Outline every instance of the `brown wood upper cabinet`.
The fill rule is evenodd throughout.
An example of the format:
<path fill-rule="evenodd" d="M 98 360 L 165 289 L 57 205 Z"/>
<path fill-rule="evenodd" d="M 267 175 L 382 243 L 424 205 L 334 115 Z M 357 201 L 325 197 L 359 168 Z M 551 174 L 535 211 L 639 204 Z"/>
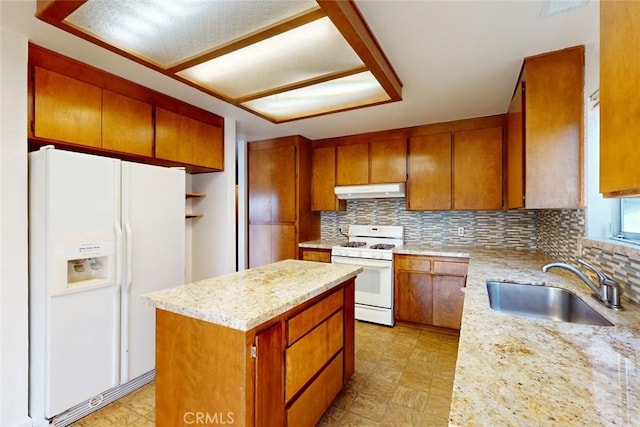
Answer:
<path fill-rule="evenodd" d="M 346 209 L 346 201 L 340 200 L 335 196 L 334 189 L 336 182 L 336 148 L 334 144 L 327 146 L 322 146 L 314 147 L 312 151 L 312 211 L 334 211 Z"/>
<path fill-rule="evenodd" d="M 503 208 L 502 151 L 503 144 L 502 127 L 488 128 L 463 131 L 454 133 L 453 204 L 453 210 L 498 210 Z"/>
<path fill-rule="evenodd" d="M 640 163 L 640 151 L 637 144 L 640 139 L 640 128 L 637 121 L 640 116 L 640 100 L 638 96 L 640 89 L 640 82 L 637 76 L 640 71 L 640 62 L 637 52 L 638 41 L 637 32 L 640 22 L 640 2 L 623 2 L 601 1 L 600 6 L 600 191 L 605 197 L 640 196 L 640 175 L 637 170 Z"/>
<path fill-rule="evenodd" d="M 407 184 L 407 210 L 450 210 L 452 206 L 452 136 L 450 132 L 412 137 L 409 141 L 408 168 L 409 176 Z"/>
<path fill-rule="evenodd" d="M 29 44 L 29 119 L 31 123 L 28 133 L 31 150 L 43 145 L 54 143 L 67 149 L 120 158 L 127 160 L 165 166 L 184 166 L 189 173 L 209 172 L 223 170 L 223 118 L 214 114 L 100 70 L 32 44 Z"/>
<path fill-rule="evenodd" d="M 337 144 L 336 173 L 336 185 L 356 185 L 374 183 L 388 183 L 405 182 L 407 178 L 407 148 L 406 137 L 352 143 L 348 139 Z"/>
<path fill-rule="evenodd" d="M 407 210 L 495 210 L 502 209 L 502 164 L 503 128 L 498 126 L 439 133 L 411 137 L 409 143 L 409 154 L 408 158 L 409 170 L 407 205 Z"/>
<path fill-rule="evenodd" d="M 156 158 L 201 166 L 221 170 L 223 169 L 222 129 L 189 117 L 156 106 Z"/>
<path fill-rule="evenodd" d="M 35 137 L 66 142 L 93 147 L 101 147 L 101 137 L 102 121 L 101 117 L 102 105 L 102 89 L 98 87 L 40 67 L 34 67 L 34 103 L 32 131 Z"/>
<path fill-rule="evenodd" d="M 583 126 L 584 45 L 525 58 L 520 77 L 508 111 L 507 150 L 507 208 L 549 209 L 558 208 L 577 208 L 581 206 Z"/>

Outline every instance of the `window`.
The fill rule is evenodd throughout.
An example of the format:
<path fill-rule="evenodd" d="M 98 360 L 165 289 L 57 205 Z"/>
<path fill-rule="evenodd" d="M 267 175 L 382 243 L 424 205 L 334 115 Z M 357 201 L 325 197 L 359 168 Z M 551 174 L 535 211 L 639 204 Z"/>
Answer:
<path fill-rule="evenodd" d="M 620 199 L 620 231 L 618 237 L 625 239 L 640 241 L 640 199 Z"/>

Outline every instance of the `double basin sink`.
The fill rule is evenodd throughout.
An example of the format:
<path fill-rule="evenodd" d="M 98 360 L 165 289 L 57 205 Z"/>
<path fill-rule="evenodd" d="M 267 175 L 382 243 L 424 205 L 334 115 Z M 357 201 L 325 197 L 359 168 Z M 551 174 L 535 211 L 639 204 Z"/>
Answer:
<path fill-rule="evenodd" d="M 489 298 L 490 307 L 497 311 L 520 316 L 600 326 L 614 326 L 610 322 L 576 295 L 568 290 L 557 287 L 494 281 L 488 281 L 486 285 Z"/>

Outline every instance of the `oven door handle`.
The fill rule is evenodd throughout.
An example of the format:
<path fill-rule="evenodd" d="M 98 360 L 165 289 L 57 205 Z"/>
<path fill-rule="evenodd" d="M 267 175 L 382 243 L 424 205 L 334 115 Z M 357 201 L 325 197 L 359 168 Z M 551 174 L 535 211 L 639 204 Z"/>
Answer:
<path fill-rule="evenodd" d="M 346 257 L 334 256 L 330 259 L 332 259 L 332 263 L 352 265 L 371 268 L 377 268 L 382 269 L 391 267 L 392 262 L 388 260 L 376 260 L 360 258 L 352 258 Z"/>

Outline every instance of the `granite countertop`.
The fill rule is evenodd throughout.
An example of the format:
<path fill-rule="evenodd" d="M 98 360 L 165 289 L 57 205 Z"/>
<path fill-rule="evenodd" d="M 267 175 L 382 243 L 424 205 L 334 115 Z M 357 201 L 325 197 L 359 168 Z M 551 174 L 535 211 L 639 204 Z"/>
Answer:
<path fill-rule="evenodd" d="M 353 266 L 294 260 L 287 260 L 239 272 L 195 282 L 143 295 L 143 299 L 146 303 L 155 307 L 176 313 L 243 331 L 249 330 L 297 306 L 355 276 L 361 272 L 362 268 Z"/>
<path fill-rule="evenodd" d="M 310 241 L 302 242 L 297 245 L 302 248 L 325 249 L 330 249 L 334 246 L 338 246 L 347 242 L 346 238 L 342 239 L 322 239 Z"/>
<path fill-rule="evenodd" d="M 571 273 L 557 269 L 543 274 L 541 266 L 553 260 L 538 251 L 477 249 L 469 248 L 470 261 L 450 416 L 450 426 L 490 425 L 544 426 L 549 425 L 636 425 L 640 417 L 640 308 L 623 298 L 626 311 L 616 312 L 601 306 L 590 297 L 591 290 Z M 489 306 L 485 282 L 491 280 L 553 285 L 571 290 L 615 325 L 611 327 L 585 325 L 519 317 L 494 311 Z"/>
<path fill-rule="evenodd" d="M 618 312 L 605 308 L 592 299 L 589 287 L 567 271 L 554 269 L 547 273 L 540 271 L 543 265 L 554 260 L 540 251 L 439 246 L 426 244 L 408 244 L 395 249 L 393 253 L 470 258 L 450 416 L 450 426 L 495 426 L 636 425 L 640 419 L 640 307 L 623 297 L 624 312 Z M 486 280 L 509 281 L 561 287 L 573 292 L 615 325 L 611 327 L 586 325 L 520 317 L 494 311 L 489 307 Z"/>

